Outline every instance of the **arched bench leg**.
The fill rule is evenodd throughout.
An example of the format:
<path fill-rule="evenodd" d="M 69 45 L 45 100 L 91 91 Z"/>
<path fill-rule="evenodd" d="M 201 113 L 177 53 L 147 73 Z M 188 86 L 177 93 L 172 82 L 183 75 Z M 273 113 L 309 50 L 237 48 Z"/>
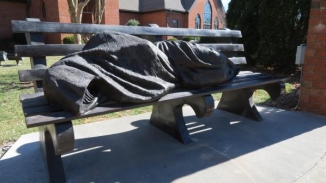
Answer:
<path fill-rule="evenodd" d="M 262 89 L 266 91 L 271 97 L 272 100 L 274 100 L 278 97 L 283 93 L 285 92 L 285 88 L 284 83 L 280 82 L 282 83 L 273 83 L 255 87 L 236 90 L 225 92 L 222 93 L 222 96 L 217 108 L 218 109 L 222 110 L 235 114 L 251 119 L 258 121 L 262 121 L 262 118 L 257 109 L 255 104 L 254 103 L 253 98 L 253 94 L 256 89 Z"/>
<path fill-rule="evenodd" d="M 72 151 L 74 147 L 74 134 L 72 125 L 71 121 L 67 122 L 55 124 L 52 124 L 40 127 L 39 129 L 40 135 L 41 148 L 43 155 L 45 164 L 48 172 L 49 182 L 54 183 L 62 183 L 66 182 L 66 180 L 62 161 L 61 156 L 62 153 Z"/>
<path fill-rule="evenodd" d="M 197 117 L 203 117 L 208 116 L 212 114 L 214 110 L 214 101 L 211 95 L 206 95 L 208 96 L 203 96 L 195 98 L 184 99 L 180 100 L 174 100 L 161 103 L 154 105 L 153 108 L 152 114 L 150 119 L 150 123 L 161 130 L 170 135 L 179 141 L 185 144 L 188 144 L 192 142 L 187 128 L 184 120 L 183 115 L 182 108 L 184 104 L 189 104 L 193 108 L 195 112 Z"/>

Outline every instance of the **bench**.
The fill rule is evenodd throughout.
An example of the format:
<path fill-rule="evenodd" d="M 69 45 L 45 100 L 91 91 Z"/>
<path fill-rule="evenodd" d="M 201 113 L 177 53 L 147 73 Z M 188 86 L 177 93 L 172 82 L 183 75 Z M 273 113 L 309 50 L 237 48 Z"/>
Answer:
<path fill-rule="evenodd" d="M 15 60 L 17 65 L 19 64 L 19 61 L 24 59 L 25 58 L 21 57 L 14 53 L 8 53 L 4 51 L 0 51 L 0 66 L 2 61 L 11 60 Z"/>
<path fill-rule="evenodd" d="M 15 53 L 7 53 L 7 56 L 8 60 L 12 60 L 16 61 L 16 65 L 19 65 L 19 61 L 24 60 L 24 57 L 22 57 L 18 55 Z"/>
<path fill-rule="evenodd" d="M 150 123 L 181 142 L 187 144 L 192 142 L 183 118 L 182 110 L 182 106 L 186 104 L 190 105 L 194 110 L 198 118 L 208 116 L 215 111 L 214 101 L 211 94 L 221 92 L 222 97 L 217 107 L 218 110 L 222 110 L 258 121 L 263 120 L 253 101 L 253 92 L 257 89 L 265 89 L 273 99 L 277 98 L 280 94 L 284 92 L 284 85 L 285 77 L 274 76 L 260 73 L 255 73 L 247 71 L 243 71 L 230 82 L 215 87 L 192 90 L 176 90 L 166 95 L 157 101 L 152 102 L 131 104 L 110 102 L 97 107 L 89 112 L 85 114 L 77 116 L 47 102 L 42 91 L 42 77 L 47 67 L 46 56 L 60 56 L 81 50 L 83 45 L 70 45 L 45 44 L 43 40 L 43 33 L 64 33 L 73 34 L 77 33 L 90 34 L 97 33 L 107 30 L 111 30 L 139 36 L 145 36 L 154 38 L 157 40 L 162 40 L 162 36 L 180 36 L 215 37 L 218 43 L 214 44 L 203 44 L 203 46 L 210 47 L 225 54 L 237 65 L 245 64 L 247 60 L 243 57 L 235 57 L 236 53 L 244 50 L 243 45 L 230 42 L 234 38 L 241 38 L 241 32 L 234 30 L 217 30 L 197 29 L 175 28 L 162 28 L 155 26 L 120 26 L 47 22 L 41 22 L 36 19 L 27 19 L 27 21 L 12 21 L 12 29 L 14 33 L 26 33 L 27 45 L 15 45 L 15 51 L 19 56 L 30 57 L 32 68 L 31 70 L 19 70 L 19 77 L 21 82 L 34 82 L 35 94 L 22 94 L 20 98 L 27 128 L 35 127 L 39 127 L 41 147 L 48 172 L 50 182 L 65 182 L 65 176 L 61 156 L 61 154 L 74 150 L 74 134 L 72 120 L 132 109 L 144 106 L 153 105 L 153 111 L 150 119 Z"/>

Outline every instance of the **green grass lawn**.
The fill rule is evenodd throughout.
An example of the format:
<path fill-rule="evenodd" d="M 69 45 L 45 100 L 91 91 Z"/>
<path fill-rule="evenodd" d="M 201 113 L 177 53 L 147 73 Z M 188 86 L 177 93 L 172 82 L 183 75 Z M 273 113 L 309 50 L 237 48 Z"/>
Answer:
<path fill-rule="evenodd" d="M 0 70 L 0 137 L 0 145 L 6 142 L 10 141 L 14 141 L 24 134 L 37 131 L 36 127 L 28 129 L 26 128 L 22 112 L 21 105 L 19 101 L 19 95 L 25 93 L 34 93 L 33 87 L 31 83 L 20 83 L 18 79 L 18 70 L 26 69 L 30 69 L 30 63 L 28 58 L 20 62 L 20 65 L 17 66 L 15 61 L 6 61 L 1 63 Z M 79 120 L 74 121 L 73 124 L 81 124 L 113 118 L 120 117 L 128 115 L 134 115 L 142 113 L 151 111 L 151 106 L 120 112 Z M 254 95 L 254 99 L 256 103 L 260 103 L 265 101 L 269 99 L 269 95 L 265 91 L 257 90 Z M 49 65 L 60 59 L 60 57 L 48 57 L 48 61 Z M 214 94 L 213 96 L 215 100 L 219 100 L 222 94 Z M 287 90 L 289 91 L 290 86 L 291 85 L 287 84 Z"/>
<path fill-rule="evenodd" d="M 9 61 L 1 62 L 0 71 L 0 136 L 0 145 L 6 142 L 13 141 L 17 140 L 20 136 L 27 133 L 39 131 L 37 128 L 26 128 L 21 107 L 19 100 L 19 95 L 26 93 L 34 93 L 33 85 L 30 83 L 20 83 L 18 77 L 18 70 L 30 69 L 30 62 L 28 58 L 24 59 L 26 60 L 20 61 L 19 65 L 17 66 L 15 61 Z M 81 124 L 113 118 L 129 115 L 134 115 L 142 113 L 151 111 L 152 108 L 149 106 L 115 113 L 89 118 L 74 121 L 73 124 Z M 48 62 L 49 66 L 61 58 L 59 57 L 48 57 Z"/>

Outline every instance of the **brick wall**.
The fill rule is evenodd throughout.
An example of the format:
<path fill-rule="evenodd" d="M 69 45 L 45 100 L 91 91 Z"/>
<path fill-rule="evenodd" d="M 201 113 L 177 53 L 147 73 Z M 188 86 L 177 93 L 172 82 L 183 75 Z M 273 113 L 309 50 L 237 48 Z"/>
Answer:
<path fill-rule="evenodd" d="M 120 21 L 120 25 L 125 25 L 127 21 L 131 19 L 135 19 L 139 21 L 141 24 L 140 20 L 141 14 L 132 12 L 120 11 L 120 15 L 119 17 Z"/>
<path fill-rule="evenodd" d="M 326 50 L 326 0 L 312 0 L 309 25 L 305 57 L 305 59 L 302 70 L 303 74 L 301 86 L 301 90 L 299 102 L 299 109 L 311 112 L 322 115 L 326 115 Z"/>
<path fill-rule="evenodd" d="M 172 27 L 173 21 L 174 20 L 178 20 L 178 27 L 181 28 L 186 28 L 188 24 L 187 23 L 187 14 L 178 12 L 174 12 L 162 10 L 163 11 L 158 11 L 143 13 L 138 13 L 130 12 L 120 11 L 120 25 L 124 25 L 128 20 L 132 19 L 136 19 L 140 22 L 140 26 L 146 26 L 149 24 L 156 24 L 161 27 L 166 27 L 168 23 L 168 27 Z"/>
<path fill-rule="evenodd" d="M 12 34 L 11 24 L 11 20 L 26 20 L 27 17 L 32 18 L 38 18 L 42 21 L 53 21 L 57 22 L 60 21 L 58 14 L 59 14 L 57 0 L 34 0 L 30 2 L 29 12 L 26 11 L 27 7 L 27 3 L 8 2 L 6 1 L 4 2 L 0 1 L 0 15 L 2 18 L 0 22 L 0 38 L 6 37 L 10 37 Z M 61 35 L 54 35 L 52 36 L 45 36 L 45 41 L 51 41 L 54 43 L 60 43 Z M 42 4 L 44 2 L 45 7 L 44 16 L 43 13 Z M 61 5 L 61 11 L 65 10 L 65 5 Z M 60 19 L 64 22 L 65 20 Z"/>
<path fill-rule="evenodd" d="M 32 17 L 40 18 L 42 22 L 43 21 L 56 22 L 69 23 L 71 22 L 69 12 L 69 7 L 67 1 L 68 0 L 33 0 L 32 3 L 31 13 Z M 102 19 L 102 23 L 107 24 L 115 25 L 119 25 L 119 0 L 107 0 L 106 2 L 105 11 Z M 45 36 L 45 41 L 49 43 L 50 42 L 54 44 L 58 44 L 62 43 L 63 38 L 70 35 L 64 34 L 50 34 Z M 43 15 L 41 9 L 42 11 L 42 1 L 44 1 L 46 9 L 46 18 L 42 18 Z M 91 18 L 87 20 L 83 19 L 88 23 L 91 23 L 93 17 L 89 17 Z"/>
<path fill-rule="evenodd" d="M 70 23 L 71 21 L 70 19 L 69 8 L 67 0 L 46 0 L 48 4 L 46 4 L 47 8 L 53 7 L 53 10 L 52 10 L 54 14 L 52 16 L 52 13 L 49 14 L 49 18 L 47 18 L 47 21 L 51 21 L 65 23 Z M 52 4 L 49 4 L 50 3 Z"/>
<path fill-rule="evenodd" d="M 120 14 L 120 24 L 122 25 L 130 19 L 135 18 L 140 21 L 141 26 L 142 25 L 147 25 L 152 23 L 156 23 L 157 24 L 161 27 L 166 27 L 168 23 L 168 27 L 172 27 L 172 23 L 174 19 L 179 21 L 178 22 L 178 27 L 181 28 L 194 28 L 195 26 L 195 18 L 199 13 L 201 17 L 201 28 L 203 28 L 204 7 L 207 1 L 208 0 L 197 0 L 194 5 L 190 10 L 189 14 L 185 13 L 168 11 L 159 11 L 144 13 L 137 13 L 125 12 L 121 11 Z M 223 21 L 220 21 L 225 17 L 221 17 L 221 16 L 218 12 L 219 7 L 215 0 L 209 0 L 211 4 L 212 8 L 212 21 L 211 23 L 213 28 L 215 16 L 216 17 L 218 17 L 219 21 L 219 27 L 223 29 Z"/>
<path fill-rule="evenodd" d="M 203 18 L 204 6 L 207 0 L 197 0 L 189 13 L 181 13 L 166 11 L 165 10 L 140 14 L 135 13 L 119 12 L 119 0 L 107 0 L 107 3 L 103 17 L 103 24 L 117 25 L 124 24 L 130 19 L 135 18 L 140 21 L 141 25 L 146 25 L 154 23 L 158 24 L 161 27 L 172 26 L 172 20 L 178 20 L 178 27 L 183 28 L 187 27 L 191 28 L 195 28 L 195 16 L 199 13 L 201 17 L 201 25 L 203 28 Z M 43 21 L 60 22 L 70 22 L 70 16 L 69 16 L 67 0 L 32 0 L 29 14 L 31 18 L 39 18 Z M 24 20 L 27 16 L 26 7 L 26 3 L 8 2 L 4 2 L 0 1 L 0 16 L 2 19 L 0 22 L 0 38 L 11 36 L 11 27 L 10 20 Z M 68 35 L 53 34 L 45 37 L 45 42 L 57 43 L 61 43 L 63 38 Z M 212 7 L 212 26 L 215 17 L 220 16 L 217 12 L 218 6 L 215 0 L 209 0 Z M 44 3 L 46 16 L 43 17 L 42 3 Z M 220 21 L 220 27 L 222 27 L 222 21 Z M 223 17 L 219 17 L 220 20 Z"/>
<path fill-rule="evenodd" d="M 32 4 L 33 8 L 31 8 L 31 10 L 33 9 L 33 17 L 35 17 L 39 18 L 43 21 L 56 22 L 69 23 L 71 22 L 69 12 L 69 7 L 67 1 L 68 0 L 34 0 Z M 102 23 L 107 24 L 115 25 L 119 25 L 119 0 L 107 0 L 105 8 L 105 11 L 102 19 Z M 49 43 L 50 42 L 54 44 L 58 44 L 62 43 L 63 38 L 70 35 L 64 34 L 49 34 L 45 36 L 45 41 Z M 42 18 L 41 3 L 43 1 L 44 1 L 46 9 L 46 18 Z M 92 17 L 89 18 L 91 19 L 85 20 L 84 18 L 84 22 L 91 23 L 92 19 Z"/>
<path fill-rule="evenodd" d="M 44 21 L 53 22 L 61 22 L 66 23 L 70 22 L 70 18 L 68 10 L 68 5 L 66 0 L 44 0 L 45 5 L 46 9 L 46 17 Z M 46 34 L 45 38 L 45 42 L 54 44 L 58 44 L 62 43 L 62 39 L 67 35 L 56 34 L 52 33 L 50 34 Z"/>
<path fill-rule="evenodd" d="M 119 12 L 119 0 L 107 0 L 106 2 L 105 11 L 103 17 L 104 24 L 117 25 L 121 24 L 120 23 Z"/>
<path fill-rule="evenodd" d="M 42 21 L 45 21 L 46 19 L 46 14 L 49 14 L 46 11 L 46 7 L 44 13 L 45 17 L 43 17 L 42 2 L 42 0 L 34 0 L 33 2 L 32 0 L 30 5 L 29 12 L 29 17 L 34 18 L 38 18 Z M 46 2 L 43 3 L 46 5 Z"/>
<path fill-rule="evenodd" d="M 188 26 L 188 15 L 184 13 L 174 12 L 172 12 L 166 11 L 166 19 L 168 27 L 173 27 L 173 20 L 177 20 L 178 22 L 178 28 L 187 28 Z"/>
<path fill-rule="evenodd" d="M 160 27 L 166 27 L 166 15 L 165 11 L 157 11 L 155 12 L 151 12 L 145 13 L 141 15 L 140 20 L 141 25 L 156 24 Z"/>
<path fill-rule="evenodd" d="M 25 20 L 26 16 L 26 3 L 11 2 L 5 1 L 0 1 L 0 18 L 1 16 L 0 25 L 0 39 L 2 38 L 11 37 L 12 33 L 11 22 L 11 20 Z"/>

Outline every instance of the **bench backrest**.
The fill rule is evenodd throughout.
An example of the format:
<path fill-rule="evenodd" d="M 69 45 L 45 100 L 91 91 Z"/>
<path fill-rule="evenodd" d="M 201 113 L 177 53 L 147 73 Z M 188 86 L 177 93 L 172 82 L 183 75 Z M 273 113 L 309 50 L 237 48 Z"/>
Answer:
<path fill-rule="evenodd" d="M 15 45 L 15 53 L 20 56 L 25 57 L 30 57 L 32 70 L 24 70 L 19 71 L 20 82 L 34 81 L 35 92 L 42 92 L 42 76 L 46 68 L 46 56 L 63 56 L 75 52 L 80 51 L 84 45 L 72 44 L 45 44 L 43 38 L 43 33 L 83 34 L 94 34 L 109 30 L 135 35 L 144 36 L 154 36 L 157 41 L 162 40 L 162 36 L 173 36 L 180 37 L 184 36 L 205 37 L 215 37 L 218 43 L 212 44 L 201 44 L 204 46 L 212 48 L 225 54 L 236 64 L 246 64 L 246 61 L 244 57 L 235 57 L 235 52 L 244 51 L 244 48 L 242 44 L 233 44 L 232 41 L 235 38 L 241 38 L 241 31 L 220 29 L 219 30 L 199 29 L 175 28 L 169 28 L 153 26 L 127 26 L 89 24 L 62 23 L 54 22 L 42 22 L 38 19 L 27 19 L 27 21 L 22 21 L 12 20 L 12 29 L 13 33 L 25 33 L 27 41 L 27 45 Z"/>

